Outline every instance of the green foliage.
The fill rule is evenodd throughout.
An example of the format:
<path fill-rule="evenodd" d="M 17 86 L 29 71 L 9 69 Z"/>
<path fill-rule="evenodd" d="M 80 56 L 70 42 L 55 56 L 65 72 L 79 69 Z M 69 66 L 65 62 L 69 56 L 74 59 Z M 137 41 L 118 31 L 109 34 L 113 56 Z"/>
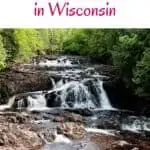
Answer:
<path fill-rule="evenodd" d="M 85 49 L 86 45 L 86 40 L 87 36 L 85 34 L 83 29 L 74 29 L 74 30 L 72 29 L 69 34 L 69 37 L 65 39 L 64 46 L 64 51 L 65 53 L 74 54 L 82 54 Z"/>
<path fill-rule="evenodd" d="M 43 54 L 47 48 L 48 50 L 50 46 L 50 39 L 49 30 L 47 29 L 39 29 L 35 32 L 37 32 L 37 37 L 38 39 L 41 43 L 42 44 L 38 46 L 39 52 L 40 50 Z"/>
<path fill-rule="evenodd" d="M 0 35 L 0 69 L 3 69 L 6 65 L 6 51 L 4 47 L 3 46 L 2 37 Z"/>
<path fill-rule="evenodd" d="M 2 35 L 3 39 L 3 43 L 4 47 L 6 50 L 7 56 L 6 61 L 8 62 L 12 62 L 13 61 L 15 57 L 18 52 L 18 48 L 13 39 L 13 37 L 14 29 L 3 29 L 0 34 Z"/>
<path fill-rule="evenodd" d="M 118 67 L 125 82 L 127 86 L 133 88 L 136 94 L 143 95 L 148 95 L 150 92 L 150 30 L 148 29 L 0 29 L 0 70 L 7 66 L 8 63 L 17 62 L 21 63 L 28 62 L 32 57 L 43 54 L 49 54 L 60 53 L 81 55 L 85 55 L 100 63 L 115 65 L 117 67 Z"/>
<path fill-rule="evenodd" d="M 43 48 L 43 44 L 44 44 L 39 35 L 39 32 L 37 30 L 33 29 L 16 29 L 13 35 L 14 40 L 16 45 L 18 45 L 19 50 L 16 56 L 15 60 L 18 62 L 24 62 L 29 61 L 31 57 L 35 56 L 38 49 L 42 50 Z"/>
<path fill-rule="evenodd" d="M 133 83 L 134 82 L 136 86 L 136 93 L 140 95 L 149 95 L 150 93 L 150 48 L 148 48 L 144 53 L 144 55 L 142 59 L 140 59 L 142 60 L 138 62 L 134 71 Z"/>
<path fill-rule="evenodd" d="M 126 81 L 126 79 L 130 86 L 131 82 L 132 74 L 132 70 L 136 64 L 136 52 L 138 49 L 137 45 L 138 45 L 137 35 L 132 35 L 134 36 L 129 37 L 129 35 L 123 35 L 125 36 L 120 36 L 119 39 L 118 43 L 113 47 L 113 49 L 112 53 L 114 65 L 115 65 L 119 68 L 120 68 L 121 73 L 123 78 L 124 78 L 125 82 Z"/>

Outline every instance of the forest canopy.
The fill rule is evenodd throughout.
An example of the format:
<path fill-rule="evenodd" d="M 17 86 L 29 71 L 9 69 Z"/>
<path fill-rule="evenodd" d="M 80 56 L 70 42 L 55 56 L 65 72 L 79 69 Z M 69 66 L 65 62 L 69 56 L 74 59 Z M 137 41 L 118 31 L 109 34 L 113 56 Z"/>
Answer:
<path fill-rule="evenodd" d="M 30 61 L 31 58 L 42 54 L 55 54 L 55 53 L 87 56 L 93 58 L 101 63 L 116 66 L 120 71 L 122 77 L 127 87 L 134 89 L 135 93 L 141 96 L 149 96 L 150 92 L 150 30 L 146 29 L 0 29 L 0 68 L 1 70 L 7 67 L 11 63 L 22 63 Z"/>

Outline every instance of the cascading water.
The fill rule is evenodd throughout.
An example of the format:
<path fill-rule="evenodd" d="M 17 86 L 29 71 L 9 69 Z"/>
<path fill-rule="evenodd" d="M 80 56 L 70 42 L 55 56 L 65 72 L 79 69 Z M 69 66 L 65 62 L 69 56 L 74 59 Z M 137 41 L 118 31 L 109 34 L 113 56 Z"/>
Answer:
<path fill-rule="evenodd" d="M 98 80 L 98 82 L 100 86 L 101 94 L 100 94 L 102 99 L 101 102 L 101 107 L 104 109 L 112 109 L 112 107 L 107 95 L 103 87 L 103 81 Z"/>
<path fill-rule="evenodd" d="M 57 75 L 61 76 L 61 79 L 56 81 L 52 76 L 51 79 L 53 88 L 50 90 L 44 95 L 37 95 L 33 97 L 32 96 L 32 95 L 27 97 L 27 107 L 31 109 L 34 108 L 38 108 L 37 109 L 41 108 L 50 107 L 73 108 L 77 108 L 102 109 L 113 109 L 113 108 L 105 91 L 103 87 L 103 79 L 104 77 L 98 74 L 99 73 L 94 70 L 94 68 L 90 68 L 86 67 L 82 68 L 78 61 L 74 62 L 64 57 L 53 60 L 49 60 L 38 62 L 40 63 L 36 65 L 43 65 L 48 66 L 55 67 L 55 73 L 56 77 Z M 18 102 L 19 107 L 23 106 L 23 100 Z M 64 69 L 56 71 L 58 66 L 59 67 L 60 66 Z M 73 64 L 78 64 L 79 68 L 74 68 L 76 65 Z M 71 66 L 71 68 L 64 68 L 67 66 Z"/>
<path fill-rule="evenodd" d="M 42 91 L 41 92 L 25 93 L 27 95 L 22 96 L 22 98 L 17 101 L 17 108 L 20 109 L 26 109 L 30 111 L 35 110 L 40 110 L 38 111 L 48 109 L 46 104 L 46 100 L 44 95 Z"/>
<path fill-rule="evenodd" d="M 32 108 L 30 109 L 35 108 L 40 109 L 46 107 L 46 103 L 45 99 L 43 95 L 39 95 L 34 98 L 30 96 L 28 96 L 28 108 Z"/>
<path fill-rule="evenodd" d="M 60 58 L 59 58 L 55 60 L 49 60 L 47 59 L 43 61 L 41 60 L 38 64 L 38 65 L 43 66 L 50 66 L 48 67 L 53 66 L 72 66 L 72 62 L 68 59 L 66 57 L 62 57 Z M 34 65 L 36 65 L 35 62 Z"/>

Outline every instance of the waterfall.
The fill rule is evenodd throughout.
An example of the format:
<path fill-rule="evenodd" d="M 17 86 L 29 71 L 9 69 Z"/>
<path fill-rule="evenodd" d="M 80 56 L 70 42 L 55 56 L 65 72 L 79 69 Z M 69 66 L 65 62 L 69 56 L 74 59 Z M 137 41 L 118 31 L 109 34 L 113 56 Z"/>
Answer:
<path fill-rule="evenodd" d="M 46 100 L 43 93 L 39 92 L 41 93 L 36 92 L 38 93 L 29 93 L 25 96 L 24 94 L 23 98 L 19 99 L 17 102 L 17 108 L 19 109 L 23 109 L 27 107 L 28 110 L 43 110 L 48 109 L 47 107 Z"/>
<path fill-rule="evenodd" d="M 82 108 L 90 107 L 94 107 L 93 102 L 92 104 L 90 94 L 86 86 L 83 85 L 85 84 L 80 83 L 77 81 L 71 81 L 64 85 L 64 88 L 62 89 L 62 93 L 60 97 L 60 98 L 62 102 L 62 106 L 65 107 Z"/>
<path fill-rule="evenodd" d="M 37 110 L 46 109 L 47 108 L 46 105 L 46 101 L 44 95 L 40 94 L 42 95 L 39 95 L 35 97 L 28 96 L 28 100 L 27 98 L 28 102 L 28 109 L 31 110 L 36 109 Z"/>
<path fill-rule="evenodd" d="M 98 80 L 98 82 L 100 86 L 101 94 L 100 92 L 101 100 L 101 108 L 104 109 L 110 109 L 114 108 L 112 107 L 107 95 L 103 87 L 103 81 Z"/>
<path fill-rule="evenodd" d="M 60 80 L 53 89 L 49 91 L 47 95 L 49 95 L 48 101 L 51 101 L 53 104 L 58 103 L 58 99 L 60 102 L 60 107 L 67 108 L 92 108 L 109 109 L 113 109 L 105 91 L 103 87 L 103 81 L 100 80 L 96 81 L 88 79 L 80 81 L 71 81 L 63 83 L 63 80 Z M 91 88 L 87 87 L 89 86 L 90 83 Z M 55 99 L 54 97 L 55 94 Z"/>
<path fill-rule="evenodd" d="M 101 109 L 114 109 L 112 106 L 110 101 L 103 87 L 103 78 L 106 78 L 106 76 L 103 76 L 98 73 L 94 68 L 90 67 L 82 67 L 80 63 L 76 60 L 74 62 L 71 58 L 71 60 L 66 57 L 61 57 L 54 60 L 48 60 L 42 61 L 37 65 L 42 65 L 49 66 L 54 68 L 55 72 L 53 72 L 53 75 L 59 75 L 59 80 L 55 79 L 51 77 L 52 86 L 50 89 L 52 90 L 47 91 L 44 93 L 38 94 L 34 93 L 30 93 L 30 95 L 26 96 L 26 105 L 24 101 L 24 99 L 18 101 L 18 108 L 24 107 L 24 106 L 28 108 L 29 109 L 43 109 L 49 107 L 74 108 L 74 109 L 78 108 Z M 74 64 L 80 64 L 79 68 L 74 67 L 73 63 Z M 66 66 L 71 66 L 71 68 L 66 68 Z M 51 71 L 49 71 L 50 75 Z"/>
<path fill-rule="evenodd" d="M 62 78 L 61 80 L 56 83 L 52 90 L 50 90 L 46 93 L 44 94 L 40 93 L 30 93 L 31 96 L 27 96 L 26 98 L 27 102 L 27 106 L 29 110 L 34 109 L 38 110 L 42 109 L 46 109 L 48 107 L 59 107 L 57 106 L 64 108 L 77 108 L 102 109 L 113 109 L 105 91 L 103 87 L 103 81 L 99 80 L 97 81 L 91 80 L 73 81 L 63 82 Z M 20 99 L 18 102 L 18 108 L 25 106 L 24 102 L 26 101 L 24 99 Z M 91 88 L 90 90 L 89 86 L 90 84 Z"/>

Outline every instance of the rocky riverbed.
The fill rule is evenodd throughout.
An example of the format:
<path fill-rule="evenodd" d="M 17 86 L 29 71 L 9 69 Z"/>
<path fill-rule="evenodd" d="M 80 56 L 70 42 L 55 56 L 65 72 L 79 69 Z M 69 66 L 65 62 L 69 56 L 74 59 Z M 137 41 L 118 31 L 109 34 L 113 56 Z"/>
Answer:
<path fill-rule="evenodd" d="M 119 132 L 112 130 L 102 130 L 86 128 L 84 124 L 84 118 L 77 114 L 72 113 L 68 113 L 68 115 L 62 115 L 54 116 L 52 115 L 50 120 L 50 115 L 48 120 L 36 120 L 41 118 L 41 114 L 34 113 L 32 114 L 11 112 L 4 112 L 0 114 L 0 149 L 3 150 L 63 150 L 61 149 L 68 150 L 126 150 L 150 150 L 150 141 L 148 136 L 144 136 L 130 132 Z"/>

